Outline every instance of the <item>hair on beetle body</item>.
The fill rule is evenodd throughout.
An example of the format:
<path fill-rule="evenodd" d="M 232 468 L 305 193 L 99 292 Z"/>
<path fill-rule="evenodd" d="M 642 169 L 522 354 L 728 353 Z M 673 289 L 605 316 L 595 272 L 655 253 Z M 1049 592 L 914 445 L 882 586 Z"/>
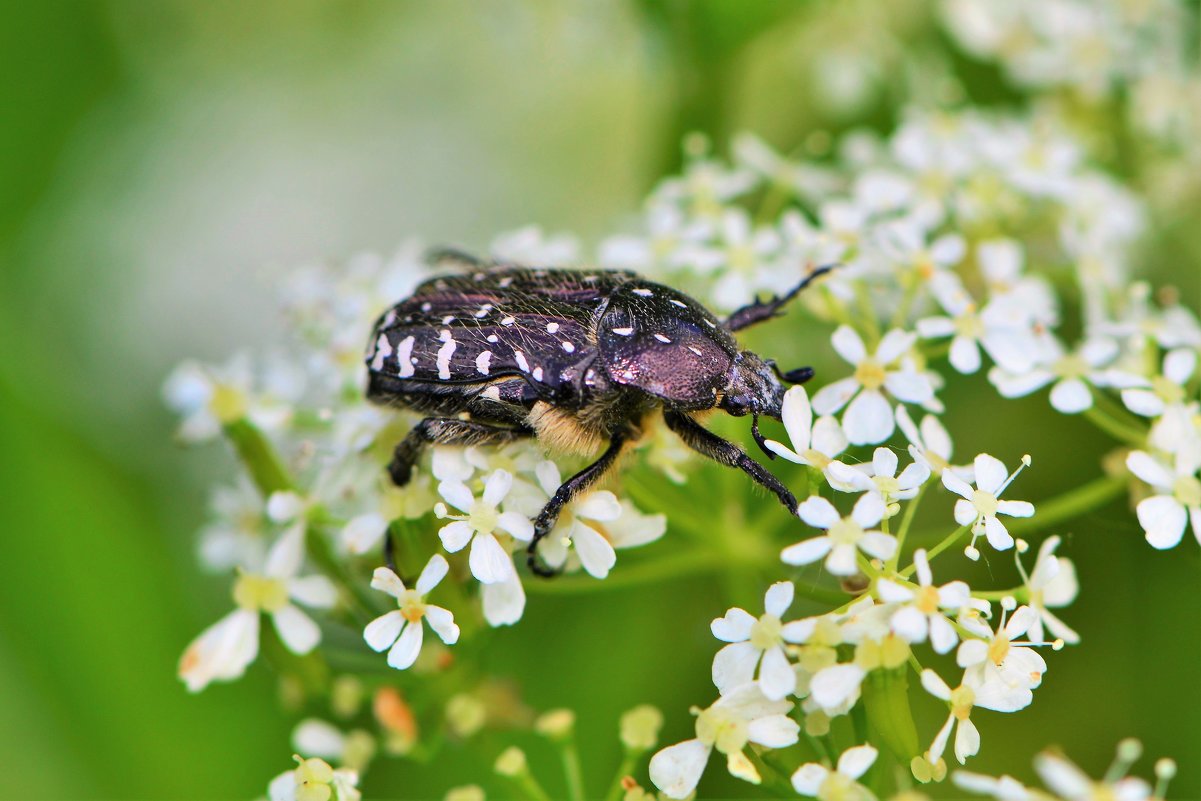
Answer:
<path fill-rule="evenodd" d="M 656 415 L 691 448 L 723 464 L 742 470 L 795 514 L 797 499 L 773 476 L 739 447 L 704 429 L 699 420 L 718 409 L 734 416 L 752 416 L 752 437 L 771 459 L 757 424 L 761 415 L 780 420 L 784 383 L 799 383 L 813 376 L 809 367 L 782 374 L 774 363 L 739 347 L 732 333 L 776 316 L 784 305 L 830 267 L 814 269 L 789 293 L 746 305 L 722 321 L 690 296 L 627 271 L 546 269 L 486 263 L 454 250 L 431 254 L 434 265 L 459 271 L 431 278 L 381 316 L 374 327 L 366 356 L 369 373 L 367 395 L 373 402 L 401 406 L 426 415 L 398 445 L 388 469 L 395 484 L 405 485 L 426 444 L 487 445 L 534 437 L 551 449 L 596 458 L 592 463 L 563 482 L 537 516 L 527 558 L 532 571 L 540 575 L 552 575 L 537 559 L 537 546 L 554 525 L 565 504 L 601 479 Z"/>

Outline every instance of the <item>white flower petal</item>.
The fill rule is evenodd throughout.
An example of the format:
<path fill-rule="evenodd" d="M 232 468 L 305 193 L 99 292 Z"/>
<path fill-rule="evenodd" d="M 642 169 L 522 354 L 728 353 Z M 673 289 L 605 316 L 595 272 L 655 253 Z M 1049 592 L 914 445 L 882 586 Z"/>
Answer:
<path fill-rule="evenodd" d="M 945 470 L 942 475 L 942 482 L 945 487 L 952 492 L 970 501 L 973 496 L 973 489 L 969 484 L 950 470 Z"/>
<path fill-rule="evenodd" d="M 423 639 L 423 626 L 419 623 L 408 623 L 403 629 L 399 637 L 388 653 L 387 664 L 395 669 L 402 670 L 409 668 L 416 660 L 419 654 Z"/>
<path fill-rule="evenodd" d="M 465 513 L 470 511 L 475 499 L 469 488 L 461 482 L 449 481 L 443 481 L 438 486 L 438 492 L 447 503 Z"/>
<path fill-rule="evenodd" d="M 420 595 L 424 596 L 437 586 L 448 573 L 449 567 L 447 560 L 440 554 L 434 554 L 423 569 L 416 582 L 415 589 Z"/>
<path fill-rule="evenodd" d="M 769 748 L 785 748 L 797 743 L 799 739 L 799 724 L 784 714 L 775 714 L 757 718 L 750 721 L 747 728 L 747 732 L 749 741 Z M 793 676 L 795 681 L 795 672 L 790 671 Z"/>
<path fill-rule="evenodd" d="M 382 566 L 375 568 L 370 586 L 374 589 L 387 593 L 395 598 L 399 598 L 406 590 L 404 583 L 390 568 Z"/>
<path fill-rule="evenodd" d="M 785 393 L 782 408 L 782 421 L 793 447 L 798 451 L 802 451 L 810 447 L 810 440 L 812 433 L 812 410 L 808 396 L 804 387 L 798 385 L 791 388 Z"/>
<path fill-rule="evenodd" d="M 828 769 L 817 763 L 806 763 L 796 770 L 791 778 L 792 785 L 797 792 L 804 796 L 816 797 L 822 785 L 830 774 Z"/>
<path fill-rule="evenodd" d="M 753 680 L 756 667 L 760 660 L 761 652 L 749 642 L 736 642 L 725 646 L 716 653 L 712 666 L 712 680 L 717 689 L 722 693 Z"/>
<path fill-rule="evenodd" d="M 998 513 L 1013 517 L 1026 518 L 1033 516 L 1035 509 L 1031 503 L 1025 501 L 1003 500 L 999 500 L 997 509 Z"/>
<path fill-rule="evenodd" d="M 264 575 L 275 578 L 288 578 L 296 575 L 300 568 L 304 554 L 304 542 L 305 526 L 302 522 L 291 527 L 280 536 L 268 553 L 264 568 Z"/>
<path fill-rule="evenodd" d="M 865 744 L 847 749 L 838 759 L 837 768 L 839 773 L 856 780 L 865 773 L 875 761 L 879 751 L 870 745 Z"/>
<path fill-rule="evenodd" d="M 832 574 L 838 576 L 854 576 L 858 571 L 855 546 L 845 543 L 834 544 L 825 562 L 826 569 Z"/>
<path fill-rule="evenodd" d="M 499 506 L 511 489 L 513 482 L 513 476 L 507 471 L 498 469 L 486 479 L 482 501 L 493 507 Z"/>
<path fill-rule="evenodd" d="M 864 534 L 858 545 L 861 551 L 872 557 L 883 560 L 888 560 L 895 554 L 897 546 L 897 539 L 891 535 L 876 531 L 871 531 Z"/>
<path fill-rule="evenodd" d="M 729 609 L 723 617 L 714 619 L 711 624 L 711 631 L 716 638 L 725 642 L 742 642 L 749 638 L 753 625 L 757 622 L 755 617 L 748 612 L 740 608 L 735 607 Z"/>
<path fill-rule="evenodd" d="M 510 580 L 494 584 L 484 584 L 481 589 L 481 595 L 485 620 L 492 626 L 510 625 L 520 620 L 524 610 L 526 600 L 522 584 L 515 573 Z"/>
<path fill-rule="evenodd" d="M 903 603 L 911 600 L 916 597 L 914 591 L 908 587 L 886 578 L 880 578 L 877 583 L 877 590 L 880 600 L 885 603 Z"/>
<path fill-rule="evenodd" d="M 459 627 L 454 622 L 452 613 L 444 608 L 436 605 L 427 605 L 425 618 L 431 628 L 446 645 L 453 645 L 458 641 L 460 633 Z"/>
<path fill-rule="evenodd" d="M 832 545 L 829 537 L 821 536 L 799 542 L 785 548 L 781 553 L 781 560 L 787 564 L 794 565 L 805 565 L 817 561 L 830 552 Z"/>
<path fill-rule="evenodd" d="M 584 570 L 595 578 L 602 579 L 606 578 L 616 561 L 616 555 L 612 544 L 593 528 L 585 525 L 577 520 L 572 529 L 571 538 Z"/>
<path fill-rule="evenodd" d="M 895 329 L 891 329 L 883 336 L 875 352 L 875 358 L 881 363 L 886 365 L 896 361 L 912 348 L 917 338 L 915 333 Z"/>
<path fill-rule="evenodd" d="M 857 365 L 863 361 L 867 355 L 866 347 L 858 333 L 848 325 L 842 325 L 831 335 L 831 342 L 836 353 L 851 365 Z"/>
<path fill-rule="evenodd" d="M 330 608 L 337 602 L 338 594 L 336 585 L 324 575 L 313 575 L 288 580 L 286 584 L 289 597 L 301 604 L 314 608 Z"/>
<path fill-rule="evenodd" d="M 1036 756 L 1034 762 L 1035 769 L 1046 785 L 1057 794 L 1065 798 L 1082 799 L 1092 797 L 1094 789 L 1092 780 L 1075 765 L 1066 759 L 1049 752 L 1043 752 Z"/>
<path fill-rule="evenodd" d="M 1133 413 L 1146 417 L 1158 417 L 1164 413 L 1165 405 L 1162 399 L 1152 391 L 1140 389 L 1126 389 L 1121 392 L 1121 398 L 1126 407 Z"/>
<path fill-rule="evenodd" d="M 905 606 L 894 613 L 890 620 L 890 627 L 895 634 L 910 644 L 924 642 L 928 634 L 928 625 L 927 616 L 912 606 Z"/>
<path fill-rule="evenodd" d="M 384 535 L 387 529 L 388 522 L 376 512 L 357 516 L 349 521 L 341 532 L 341 541 L 350 553 L 357 554 L 362 554 L 374 547 Z"/>
<path fill-rule="evenodd" d="M 314 621 L 297 607 L 291 604 L 286 604 L 272 614 L 272 621 L 283 644 L 292 652 L 299 655 L 307 654 L 320 642 L 321 636 L 320 629 Z"/>
<path fill-rule="evenodd" d="M 880 477 L 895 477 L 898 466 L 898 458 L 895 452 L 889 448 L 881 447 L 874 450 L 872 462 L 872 475 Z"/>
<path fill-rule="evenodd" d="M 511 557 L 500 545 L 493 534 L 479 534 L 473 538 L 469 555 L 469 565 L 473 576 L 482 583 L 489 584 L 504 582 L 516 575 Z"/>
<path fill-rule="evenodd" d="M 606 522 L 616 520 L 621 516 L 622 510 L 620 503 L 615 495 L 611 491 L 604 490 L 590 493 L 575 503 L 574 512 L 576 516 L 602 522 Z"/>
<path fill-rule="evenodd" d="M 928 693 L 941 700 L 946 701 L 950 701 L 951 697 L 951 689 L 941 677 L 932 670 L 927 668 L 923 670 L 920 676 L 920 680 L 923 687 Z"/>
<path fill-rule="evenodd" d="M 974 468 L 977 487 L 981 490 L 995 495 L 1007 478 L 1008 474 L 1004 464 L 998 459 L 986 453 L 982 453 L 977 455 L 974 461 Z"/>
<path fill-rule="evenodd" d="M 796 671 L 788 660 L 782 648 L 776 645 L 764 652 L 759 671 L 759 684 L 764 696 L 771 700 L 780 700 L 793 693 L 796 688 Z"/>
<path fill-rule="evenodd" d="M 402 613 L 398 610 L 393 610 L 371 621 L 364 629 L 364 639 L 374 651 L 381 652 L 393 645 L 405 623 Z"/>
<path fill-rule="evenodd" d="M 439 536 L 446 551 L 453 553 L 458 552 L 470 542 L 475 532 L 471 524 L 466 521 L 454 521 L 439 529 Z"/>
<path fill-rule="evenodd" d="M 1054 385 L 1050 394 L 1051 405 L 1058 411 L 1065 414 L 1075 414 L 1083 412 L 1093 405 L 1091 392 L 1085 382 L 1077 378 L 1061 380 Z"/>
<path fill-rule="evenodd" d="M 828 710 L 838 707 L 850 698 L 859 688 L 865 674 L 862 668 L 852 663 L 832 666 L 823 669 L 813 676 L 810 685 L 810 697 L 822 708 Z"/>
<path fill-rule="evenodd" d="M 497 527 L 505 531 L 517 539 L 526 542 L 532 540 L 534 533 L 533 523 L 524 515 L 509 510 L 498 515 Z"/>
<path fill-rule="evenodd" d="M 843 417 L 843 427 L 849 442 L 856 445 L 880 443 L 887 439 L 896 428 L 891 407 L 883 395 L 875 390 L 864 390 L 852 400 Z"/>
<path fill-rule="evenodd" d="M 843 452 L 848 445 L 848 440 L 837 419 L 832 416 L 824 416 L 819 418 L 813 426 L 811 448 L 831 458 Z"/>
<path fill-rule="evenodd" d="M 989 516 L 985 518 L 985 533 L 988 541 L 992 547 L 998 550 L 1006 550 L 1014 546 L 1014 541 L 1004 524 L 996 516 Z"/>
<path fill-rule="evenodd" d="M 1165 489 L 1169 489 L 1173 486 L 1174 480 L 1173 472 L 1149 454 L 1143 451 L 1133 451 L 1128 455 L 1126 463 L 1131 472 L 1138 478 L 1154 487 Z"/>
<path fill-rule="evenodd" d="M 788 580 L 771 584 L 765 595 L 765 612 L 778 617 L 782 617 L 794 599 L 795 589 L 794 585 Z"/>
<path fill-rule="evenodd" d="M 802 520 L 809 525 L 821 529 L 828 529 L 839 521 L 840 517 L 834 506 L 826 499 L 819 496 L 811 496 L 798 506 L 797 513 Z"/>
<path fill-rule="evenodd" d="M 649 766 L 649 775 L 653 784 L 668 797 L 674 799 L 684 799 L 695 790 L 709 758 L 711 747 L 693 739 L 662 749 L 651 758 Z"/>
<path fill-rule="evenodd" d="M 1174 384 L 1179 385 L 1185 384 L 1195 371 L 1197 362 L 1197 352 L 1191 348 L 1179 348 L 1169 352 L 1165 357 L 1163 363 L 1163 376 Z"/>
<path fill-rule="evenodd" d="M 936 653 L 943 654 L 949 653 L 955 646 L 958 641 L 958 636 L 955 630 L 948 620 L 941 613 L 928 616 L 930 641 L 933 649 Z"/>
<path fill-rule="evenodd" d="M 974 374 L 980 369 L 982 362 L 979 346 L 975 340 L 964 336 L 956 336 L 952 341 L 949 357 L 950 363 L 954 369 L 963 374 Z"/>
<path fill-rule="evenodd" d="M 884 385 L 888 392 L 901 401 L 912 403 L 923 404 L 931 400 L 934 394 L 933 387 L 928 377 L 924 373 L 920 373 L 911 369 L 886 373 Z"/>
<path fill-rule="evenodd" d="M 814 395 L 811 402 L 812 409 L 820 415 L 830 415 L 843 408 L 859 389 L 861 385 L 855 377 L 848 377 L 827 385 L 818 390 Z"/>
<path fill-rule="evenodd" d="M 1155 548 L 1162 550 L 1173 547 L 1179 543 L 1185 530 L 1187 517 L 1185 508 L 1173 497 L 1161 495 L 1145 499 L 1137 505 L 1136 514 L 1140 525 L 1145 531 L 1146 540 Z"/>

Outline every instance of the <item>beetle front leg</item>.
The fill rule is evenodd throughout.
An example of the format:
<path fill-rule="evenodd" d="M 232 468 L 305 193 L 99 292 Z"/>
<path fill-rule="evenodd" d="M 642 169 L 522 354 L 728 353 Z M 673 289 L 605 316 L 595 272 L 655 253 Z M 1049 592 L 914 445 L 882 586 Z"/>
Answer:
<path fill-rule="evenodd" d="M 665 411 L 664 418 L 668 427 L 680 437 L 692 449 L 722 464 L 739 469 L 748 474 L 757 483 L 771 491 L 794 516 L 797 510 L 797 499 L 778 479 L 750 457 L 738 446 L 708 431 L 687 414 L 673 411 Z"/>
<path fill-rule="evenodd" d="M 834 269 L 834 265 L 817 268 L 795 287 L 782 296 L 772 296 L 768 301 L 761 301 L 757 299 L 751 303 L 733 312 L 724 322 L 726 329 L 733 332 L 741 330 L 776 316 L 780 309 L 810 285 L 814 280 Z"/>
<path fill-rule="evenodd" d="M 580 493 L 586 490 L 600 480 L 616 462 L 627 439 L 626 433 L 612 434 L 609 446 L 603 454 L 593 463 L 562 483 L 553 496 L 542 509 L 535 521 L 534 535 L 527 548 L 527 564 L 534 574 L 543 577 L 551 577 L 559 571 L 548 568 L 539 562 L 537 556 L 537 547 L 540 541 L 549 534 L 554 527 L 564 506 Z"/>
<path fill-rule="evenodd" d="M 396 447 L 388 471 L 396 486 L 404 486 L 410 481 L 412 469 L 426 445 L 430 443 L 457 446 L 502 444 L 534 435 L 534 430 L 524 427 L 500 427 L 479 422 L 449 418 L 428 417 L 420 421 Z"/>

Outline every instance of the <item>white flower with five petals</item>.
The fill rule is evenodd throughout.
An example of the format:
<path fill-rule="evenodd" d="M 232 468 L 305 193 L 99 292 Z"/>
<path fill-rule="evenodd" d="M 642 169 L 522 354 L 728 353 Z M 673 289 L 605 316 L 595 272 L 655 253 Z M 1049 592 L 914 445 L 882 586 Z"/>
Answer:
<path fill-rule="evenodd" d="M 858 572 L 856 558 L 857 550 L 877 559 L 887 560 L 896 552 L 897 542 L 893 536 L 871 529 L 883 519 L 885 506 L 880 494 L 868 493 L 860 497 L 849 516 L 843 518 L 829 501 L 819 496 L 811 497 L 799 505 L 798 514 L 804 522 L 813 527 L 826 530 L 826 534 L 788 546 L 781 553 L 781 558 L 786 564 L 797 565 L 809 564 L 825 557 L 825 566 L 830 573 L 840 576 L 850 576 Z"/>
<path fill-rule="evenodd" d="M 901 401 L 922 404 L 933 398 L 933 388 L 928 377 L 916 370 L 910 362 L 896 366 L 916 342 L 916 334 L 894 329 L 885 334 L 874 351 L 870 352 L 857 332 L 844 324 L 834 332 L 830 340 L 838 354 L 855 368 L 854 375 L 821 388 L 813 397 L 813 410 L 822 415 L 832 414 L 847 406 L 841 422 L 850 444 L 875 444 L 885 441 L 893 432 L 895 426 L 892 408 L 883 391 Z"/>
<path fill-rule="evenodd" d="M 820 417 L 814 423 L 812 407 L 804 386 L 794 386 L 785 393 L 782 405 L 782 421 L 789 436 L 791 448 L 769 438 L 765 443 L 768 449 L 789 461 L 823 470 L 830 464 L 831 460 L 846 449 L 848 441 L 836 418 L 829 416 Z"/>
<path fill-rule="evenodd" d="M 899 461 L 895 452 L 889 448 L 881 447 L 874 450 L 872 462 L 853 466 L 837 461 L 832 462 L 827 470 L 831 486 L 840 491 L 865 492 L 877 495 L 886 506 L 886 517 L 896 513 L 895 501 L 913 498 L 924 483 L 930 478 L 931 470 L 924 464 L 917 461 L 909 465 L 897 476 Z"/>
<path fill-rule="evenodd" d="M 395 598 L 399 608 L 386 613 L 370 622 L 364 630 L 364 639 L 373 650 L 380 652 L 390 648 L 386 663 L 399 670 L 406 670 L 417 660 L 423 640 L 422 620 L 426 622 L 445 644 L 452 645 L 458 641 L 459 631 L 451 612 L 442 607 L 426 603 L 425 598 L 447 574 L 449 567 L 446 559 L 436 553 L 421 572 L 413 589 L 407 588 L 402 580 L 389 567 L 379 567 L 374 570 L 371 586 Z"/>
<path fill-rule="evenodd" d="M 972 687 L 975 696 L 974 705 L 1000 712 L 1015 712 L 1031 704 L 1033 696 L 1032 690 L 1040 685 L 1048 665 L 1033 647 L 1051 644 L 1017 639 L 1028 631 L 1039 615 L 1029 606 L 1020 606 L 1006 619 L 1004 612 L 995 632 L 990 639 L 966 639 L 960 645 L 956 655 L 957 664 L 965 670 L 964 683 Z M 1012 608 L 1012 599 L 1008 599 L 1008 608 Z M 1063 643 L 1057 642 L 1053 645 L 1060 648 Z"/>
<path fill-rule="evenodd" d="M 976 693 L 966 680 L 953 690 L 931 669 L 924 669 L 921 674 L 921 683 L 924 689 L 935 697 L 948 703 L 950 707 L 950 713 L 925 754 L 925 758 L 932 764 L 937 764 L 945 750 L 953 728 L 958 723 L 954 747 L 955 756 L 960 764 L 964 764 L 967 758 L 978 753 L 980 742 L 979 731 L 970 719 L 971 710 L 976 704 Z"/>
<path fill-rule="evenodd" d="M 1033 570 L 1027 576 L 1019 558 L 1018 565 L 1028 593 L 1029 605 L 1037 612 L 1037 617 L 1032 623 L 1029 630 L 1030 638 L 1037 641 L 1044 640 L 1044 626 L 1053 636 L 1073 645 L 1080 641 L 1080 635 L 1049 610 L 1066 606 L 1074 601 L 1079 589 L 1074 566 L 1070 559 L 1058 556 L 1054 552 L 1061 542 L 1059 536 L 1051 536 L 1040 547 Z"/>
<path fill-rule="evenodd" d="M 925 641 L 928 637 L 936 653 L 946 654 L 958 643 L 958 635 L 944 613 L 944 609 L 956 613 L 972 602 L 969 585 L 962 581 L 953 581 L 936 588 L 932 582 L 932 575 L 925 550 L 919 549 L 913 556 L 919 586 L 915 589 L 887 578 L 879 578 L 876 589 L 882 602 L 902 605 L 890 617 L 889 625 L 893 632 L 911 644 Z"/>
<path fill-rule="evenodd" d="M 1179 543 L 1189 522 L 1195 536 L 1201 543 L 1201 482 L 1197 475 L 1201 462 L 1201 455 L 1189 449 L 1177 452 L 1171 466 L 1144 451 L 1132 451 L 1127 458 L 1127 466 L 1134 475 L 1151 486 L 1156 494 L 1139 502 L 1136 514 L 1148 542 L 1157 549 L 1171 548 Z"/>
<path fill-rule="evenodd" d="M 784 650 L 784 643 L 796 641 L 789 637 L 789 627 L 796 625 L 782 623 L 781 618 L 792 602 L 795 590 L 792 582 L 777 582 L 770 587 L 765 596 L 765 613 L 757 618 L 741 608 L 730 608 L 725 615 L 712 621 L 711 629 L 715 637 L 730 644 L 718 651 L 712 666 L 712 677 L 715 685 L 721 693 L 754 680 L 757 668 L 759 688 L 769 700 L 779 700 L 792 693 L 796 687 L 796 673 Z"/>
<path fill-rule="evenodd" d="M 449 514 L 441 504 L 436 509 L 437 515 L 454 519 L 438 532 L 443 545 L 448 552 L 455 553 L 470 544 L 469 564 L 472 574 L 483 584 L 505 583 L 516 575 L 511 555 L 499 542 L 495 532 L 501 530 L 522 541 L 529 541 L 533 536 L 533 525 L 527 517 L 516 512 L 501 512 L 499 508 L 513 484 L 513 476 L 505 470 L 496 470 L 485 480 L 483 495 L 477 499 L 465 484 L 454 482 L 442 482 L 438 488 L 440 494 L 449 504 L 467 513 L 461 516 Z"/>
<path fill-rule="evenodd" d="M 1012 474 L 1007 474 L 1005 464 L 989 454 L 978 454 L 974 461 L 975 488 L 950 470 L 943 472 L 942 480 L 945 487 L 961 497 L 954 506 L 955 521 L 962 526 L 971 526 L 972 540 L 966 551 L 970 558 L 979 558 L 974 544 L 980 533 L 984 533 L 990 544 L 999 551 L 1013 547 L 1014 541 L 1004 524 L 998 518 L 998 514 L 1016 517 L 1031 517 L 1035 511 L 1033 505 L 1025 501 L 1000 500 L 1000 495 L 1029 461 L 1029 457 L 1023 457 L 1022 465 Z"/>

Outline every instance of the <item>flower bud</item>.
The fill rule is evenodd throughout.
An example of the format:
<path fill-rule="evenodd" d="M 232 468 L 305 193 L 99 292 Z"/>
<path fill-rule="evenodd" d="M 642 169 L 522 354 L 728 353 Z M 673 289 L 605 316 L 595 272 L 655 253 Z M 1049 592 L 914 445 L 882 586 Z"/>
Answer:
<path fill-rule="evenodd" d="M 575 720 L 575 713 L 568 709 L 555 709 L 547 712 L 537 718 L 534 723 L 534 728 L 536 732 L 550 739 L 558 741 L 569 739 L 573 733 Z"/>
<path fill-rule="evenodd" d="M 662 713 L 655 707 L 648 705 L 641 705 L 628 711 L 622 715 L 620 723 L 620 739 L 626 749 L 633 752 L 641 752 L 649 750 L 657 744 L 659 732 L 663 722 Z"/>
<path fill-rule="evenodd" d="M 502 776 L 513 778 L 525 774 L 528 770 L 528 764 L 526 756 L 522 750 L 515 746 L 511 746 L 500 754 L 494 764 L 494 771 Z"/>

